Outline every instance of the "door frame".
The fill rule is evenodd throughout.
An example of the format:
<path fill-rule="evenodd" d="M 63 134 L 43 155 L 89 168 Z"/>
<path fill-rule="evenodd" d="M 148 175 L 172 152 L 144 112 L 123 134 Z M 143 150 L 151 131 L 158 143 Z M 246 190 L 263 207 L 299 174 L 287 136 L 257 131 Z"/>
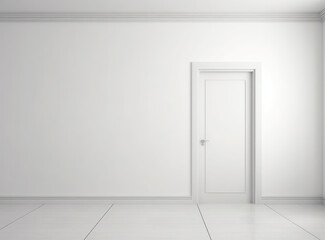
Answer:
<path fill-rule="evenodd" d="M 199 174 L 198 163 L 199 157 L 198 152 L 199 145 L 198 122 L 199 79 L 200 72 L 216 72 L 220 71 L 225 72 L 247 72 L 252 73 L 252 128 L 251 132 L 252 140 L 252 167 L 251 171 L 252 177 L 252 184 L 251 188 L 252 190 L 251 203 L 261 203 L 261 64 L 256 62 L 200 62 L 191 62 L 192 72 L 191 90 L 192 88 L 191 99 L 191 112 L 192 116 L 191 127 L 191 142 L 192 146 L 191 159 L 192 171 L 191 176 L 191 181 L 192 185 L 191 194 L 193 202 L 198 203 L 199 201 Z"/>

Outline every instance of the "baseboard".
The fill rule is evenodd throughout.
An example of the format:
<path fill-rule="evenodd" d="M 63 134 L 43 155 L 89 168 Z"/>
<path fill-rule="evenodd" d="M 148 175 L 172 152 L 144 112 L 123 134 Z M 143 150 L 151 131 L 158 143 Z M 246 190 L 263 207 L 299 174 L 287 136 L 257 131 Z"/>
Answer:
<path fill-rule="evenodd" d="M 200 22 L 205 21 L 241 21 L 239 22 L 248 21 L 291 21 L 289 22 L 296 21 L 314 21 L 318 22 L 322 21 L 323 14 L 318 12 L 282 13 L 240 13 L 232 12 L 227 13 L 181 12 L 140 12 L 136 13 L 126 12 L 104 12 L 100 13 L 92 12 L 68 12 L 64 13 L 54 12 L 51 13 L 47 12 L 0 12 L 0 22 L 77 22 L 134 22 L 161 21 L 178 22 L 191 21 L 189 22 L 198 21 Z"/>
<path fill-rule="evenodd" d="M 65 203 L 78 204 L 83 204 L 96 203 L 105 204 L 109 203 L 142 204 L 142 203 L 149 204 L 188 204 L 195 203 L 191 196 L 177 197 L 171 197 L 167 196 L 159 197 L 141 197 L 143 196 L 135 197 L 90 197 L 80 196 L 68 197 L 64 196 L 46 197 L 41 196 L 37 197 L 25 196 L 14 197 L 10 196 L 11 197 L 0 197 L 0 204 L 4 204 L 8 203 L 13 204 L 22 204 L 33 203 L 42 204 L 46 203 L 57 204 Z M 272 197 L 266 196 L 261 198 L 261 201 L 258 203 L 265 204 L 325 204 L 325 198 L 319 197 Z"/>
<path fill-rule="evenodd" d="M 270 204 L 320 204 L 324 203 L 325 200 L 321 197 L 275 197 L 265 196 L 261 198 L 261 203 Z"/>
<path fill-rule="evenodd" d="M 15 203 L 19 204 L 24 203 L 35 203 L 39 204 L 50 203 L 58 203 L 56 204 L 67 203 L 79 204 L 86 203 L 105 203 L 103 204 L 110 203 L 138 203 L 157 204 L 161 203 L 168 204 L 175 204 L 173 203 L 182 204 L 193 203 L 192 196 L 176 197 L 171 197 L 167 196 L 159 197 L 143 197 L 141 196 L 137 197 L 131 196 L 133 197 L 98 197 L 72 196 L 68 197 L 64 196 L 46 197 L 41 196 L 37 197 L 25 196 L 14 197 L 0 197 L 0 204 L 11 203 Z"/>

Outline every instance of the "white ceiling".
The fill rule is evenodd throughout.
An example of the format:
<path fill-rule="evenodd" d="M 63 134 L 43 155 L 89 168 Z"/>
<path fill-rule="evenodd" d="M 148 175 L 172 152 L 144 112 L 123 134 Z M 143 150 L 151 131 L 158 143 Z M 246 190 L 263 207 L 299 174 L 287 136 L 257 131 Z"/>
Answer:
<path fill-rule="evenodd" d="M 0 0 L 0 12 L 209 12 L 222 13 L 227 12 L 246 13 L 261 12 L 265 13 L 270 12 L 319 12 L 325 8 L 325 0 Z"/>

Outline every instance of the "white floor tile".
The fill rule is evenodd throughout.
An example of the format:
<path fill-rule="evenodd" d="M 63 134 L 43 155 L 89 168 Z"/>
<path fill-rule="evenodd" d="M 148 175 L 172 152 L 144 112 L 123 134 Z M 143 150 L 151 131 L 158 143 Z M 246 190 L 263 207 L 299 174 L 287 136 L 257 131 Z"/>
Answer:
<path fill-rule="evenodd" d="M 192 205 L 114 205 L 108 213 L 90 235 L 87 240 L 106 240 L 110 239 L 115 240 L 153 240 L 157 239 L 172 240 L 210 240 L 196 205 Z"/>
<path fill-rule="evenodd" d="M 274 211 L 264 205 L 234 204 L 200 204 L 201 211 L 213 240 L 295 240 L 314 240 L 318 238 L 325 240 L 325 205 L 271 205 Z M 88 237 L 87 240 L 162 240 L 209 240 L 209 236 L 196 205 L 141 205 L 137 204 L 129 205 L 118 204 L 113 206 Z M 108 204 L 57 204 L 45 205 L 34 211 L 39 205 L 0 204 L 0 225 L 7 226 L 0 231 L 0 240 L 83 240 L 111 205 Z"/>
<path fill-rule="evenodd" d="M 235 240 L 311 240 L 315 240 L 315 238 L 289 221 L 279 215 L 264 205 L 254 205 L 250 204 L 242 205 L 233 204 L 225 205 L 220 205 L 200 204 L 200 208 L 208 228 L 211 235 L 212 239 Z"/>
<path fill-rule="evenodd" d="M 1 229 L 11 223 L 40 206 L 40 204 L 0 204 L 0 229 Z"/>
<path fill-rule="evenodd" d="M 270 207 L 279 213 L 298 225 L 304 229 L 310 232 L 319 238 L 325 240 L 325 205 L 270 205 Z"/>
<path fill-rule="evenodd" d="M 97 205 L 81 204 L 67 205 L 57 204 L 45 205 L 28 215 L 0 231 L 0 240 L 82 240 L 98 221 L 109 207 L 109 204 L 97 204 Z"/>

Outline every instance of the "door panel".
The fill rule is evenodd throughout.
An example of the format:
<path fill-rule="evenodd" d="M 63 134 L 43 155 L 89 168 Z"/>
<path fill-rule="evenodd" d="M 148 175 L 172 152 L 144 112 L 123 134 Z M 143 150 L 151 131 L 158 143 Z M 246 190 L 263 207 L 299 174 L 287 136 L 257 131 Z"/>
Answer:
<path fill-rule="evenodd" d="M 206 146 L 206 154 L 205 158 L 206 164 L 206 192 L 245 192 L 246 159 L 245 152 L 245 134 L 246 130 L 245 123 L 245 90 L 245 80 L 205 80 L 206 90 L 206 136 L 209 141 Z"/>
<path fill-rule="evenodd" d="M 200 74 L 199 109 L 199 133 L 200 139 L 205 140 L 201 142 L 199 150 L 199 202 L 251 202 L 251 98 L 251 74 L 243 72 L 208 72 Z"/>

